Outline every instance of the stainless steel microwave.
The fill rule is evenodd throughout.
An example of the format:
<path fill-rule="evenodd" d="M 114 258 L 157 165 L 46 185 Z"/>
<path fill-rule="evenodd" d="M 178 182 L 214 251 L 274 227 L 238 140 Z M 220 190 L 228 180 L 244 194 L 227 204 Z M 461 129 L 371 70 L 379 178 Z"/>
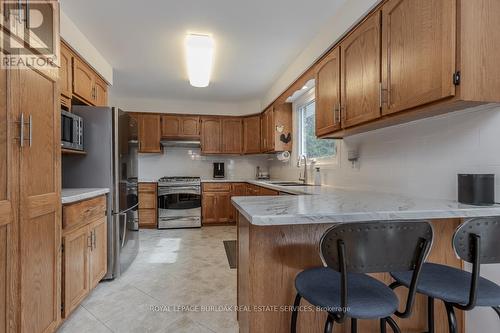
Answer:
<path fill-rule="evenodd" d="M 83 151 L 83 119 L 79 116 L 69 112 L 61 110 L 61 144 L 63 148 L 78 150 Z"/>

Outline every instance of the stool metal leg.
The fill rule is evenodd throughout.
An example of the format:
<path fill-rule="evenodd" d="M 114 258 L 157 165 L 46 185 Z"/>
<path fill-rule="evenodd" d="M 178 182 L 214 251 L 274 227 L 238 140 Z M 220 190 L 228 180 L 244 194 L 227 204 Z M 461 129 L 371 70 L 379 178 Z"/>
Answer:
<path fill-rule="evenodd" d="M 301 295 L 297 293 L 292 311 L 291 322 L 291 333 L 296 333 L 296 328 L 298 313 L 298 307 L 300 306 L 301 296 Z"/>
<path fill-rule="evenodd" d="M 357 333 L 357 319 L 353 318 L 351 318 L 351 333 Z"/>
<path fill-rule="evenodd" d="M 500 317 L 500 307 L 493 307 L 493 310 L 496 312 L 499 317 Z"/>
<path fill-rule="evenodd" d="M 385 333 L 387 332 L 386 329 L 387 320 L 385 318 L 381 318 L 380 321 L 380 333 Z"/>
<path fill-rule="evenodd" d="M 449 333 L 458 333 L 457 328 L 457 324 L 456 317 L 453 305 L 452 305 L 449 303 L 445 302 L 445 305 L 448 317 L 449 329 Z"/>
<path fill-rule="evenodd" d="M 427 333 L 433 333 L 435 332 L 434 323 L 434 298 L 430 297 L 428 297 L 428 329 Z"/>
<path fill-rule="evenodd" d="M 334 320 L 332 316 L 329 313 L 327 319 L 325 323 L 324 333 L 333 333 Z"/>
<path fill-rule="evenodd" d="M 399 327 L 395 321 L 390 317 L 386 317 L 388 318 L 385 318 L 387 322 L 391 328 L 394 333 L 401 333 L 401 331 Z"/>

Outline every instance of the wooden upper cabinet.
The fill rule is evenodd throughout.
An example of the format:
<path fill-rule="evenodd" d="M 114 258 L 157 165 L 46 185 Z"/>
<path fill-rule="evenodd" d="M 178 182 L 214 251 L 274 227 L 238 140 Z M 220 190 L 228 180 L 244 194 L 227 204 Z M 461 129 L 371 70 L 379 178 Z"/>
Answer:
<path fill-rule="evenodd" d="M 170 115 L 162 115 L 162 137 L 169 139 L 182 139 L 186 140 L 191 139 L 199 139 L 200 135 L 200 116 Z"/>
<path fill-rule="evenodd" d="M 227 154 L 241 154 L 243 149 L 243 138 L 242 133 L 243 129 L 242 124 L 242 118 L 222 118 L 222 153 Z"/>
<path fill-rule="evenodd" d="M 272 136 L 271 143 L 271 151 L 276 152 L 288 151 L 292 152 L 293 134 L 292 107 L 292 103 L 284 103 L 275 107 L 273 111 L 273 115 L 271 119 L 271 125 L 269 130 L 271 131 L 270 136 Z"/>
<path fill-rule="evenodd" d="M 207 154 L 216 154 L 221 152 L 222 128 L 221 119 L 218 117 L 201 117 L 201 152 Z"/>
<path fill-rule="evenodd" d="M 271 105 L 261 116 L 261 144 L 262 152 L 271 152 L 274 144 L 274 125 L 273 127 L 274 119 L 274 109 Z"/>
<path fill-rule="evenodd" d="M 341 96 L 342 106 L 341 110 L 342 118 L 342 125 L 344 128 L 360 124 L 377 118 L 381 116 L 381 79 L 380 75 L 381 61 L 381 13 L 378 11 L 369 16 L 366 20 L 353 30 L 340 44 L 341 52 Z"/>
<path fill-rule="evenodd" d="M 316 134 L 319 137 L 323 135 L 328 134 L 341 129 L 340 104 L 340 50 L 337 46 L 319 65 L 316 73 L 315 90 L 316 99 L 315 108 Z"/>
<path fill-rule="evenodd" d="M 291 103 L 284 103 L 280 105 L 269 107 L 261 116 L 261 151 L 264 153 L 269 153 L 283 151 L 292 151 L 292 137 L 293 133 L 292 114 Z"/>
<path fill-rule="evenodd" d="M 382 113 L 389 114 L 419 106 L 455 95 L 455 86 L 453 82 L 453 75 L 455 71 L 456 47 L 456 0 L 389 0 L 382 6 L 382 74 L 384 94 Z"/>
<path fill-rule="evenodd" d="M 81 58 L 76 55 L 73 55 L 72 60 L 72 94 L 87 104 L 98 106 L 108 106 L 108 87 L 106 82 L 86 63 Z"/>
<path fill-rule="evenodd" d="M 161 134 L 161 119 L 159 114 L 139 114 L 137 118 L 138 118 L 138 133 L 139 149 L 139 153 L 161 153 L 162 149 L 160 144 Z"/>
<path fill-rule="evenodd" d="M 108 87 L 106 83 L 101 78 L 96 76 L 95 78 L 94 85 L 94 104 L 97 106 L 107 106 L 108 104 Z"/>
<path fill-rule="evenodd" d="M 256 116 L 246 117 L 243 120 L 243 129 L 244 143 L 243 152 L 246 154 L 255 154 L 260 153 L 261 149 L 260 145 L 261 137 L 260 119 L 260 115 L 254 115 Z"/>
<path fill-rule="evenodd" d="M 173 115 L 162 115 L 161 121 L 162 129 L 161 134 L 162 132 L 162 137 L 167 138 L 176 138 L 180 135 L 181 131 L 180 117 Z"/>
<path fill-rule="evenodd" d="M 72 86 L 73 82 L 72 75 L 73 54 L 69 48 L 63 43 L 61 43 L 60 56 L 60 68 L 59 72 L 60 78 L 59 77 L 61 95 L 70 99 L 72 95 Z"/>
<path fill-rule="evenodd" d="M 200 136 L 200 120 L 199 116 L 182 116 L 181 119 L 181 137 L 192 138 L 199 138 Z"/>
<path fill-rule="evenodd" d="M 73 57 L 73 94 L 87 102 L 93 104 L 94 78 L 94 74 L 91 68 L 78 57 Z"/>

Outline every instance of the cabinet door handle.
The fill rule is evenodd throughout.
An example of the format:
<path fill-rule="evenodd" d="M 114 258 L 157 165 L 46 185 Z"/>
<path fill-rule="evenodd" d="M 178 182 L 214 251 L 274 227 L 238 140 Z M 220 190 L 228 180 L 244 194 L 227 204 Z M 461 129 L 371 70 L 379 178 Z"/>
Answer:
<path fill-rule="evenodd" d="M 10 15 L 10 10 L 9 5 L 8 7 L 6 0 L 3 4 L 3 9 L 4 21 L 7 22 L 9 21 Z"/>
<path fill-rule="evenodd" d="M 341 121 L 341 110 L 340 103 L 337 103 L 335 107 L 335 113 L 334 115 L 335 119 L 335 123 L 336 121 L 339 125 Z"/>
<path fill-rule="evenodd" d="M 380 103 L 379 101 L 380 108 L 382 108 L 384 103 L 390 105 L 390 96 L 389 89 L 387 88 L 383 88 L 383 85 L 381 81 L 380 84 L 380 93 L 379 97 Z M 384 100 L 384 94 L 388 95 L 387 96 Z"/>
<path fill-rule="evenodd" d="M 25 25 L 26 29 L 30 30 L 30 0 L 26 0 L 26 6 L 25 21 Z"/>
<path fill-rule="evenodd" d="M 21 113 L 20 120 L 20 146 L 21 148 L 24 147 L 24 117 L 24 113 Z"/>
<path fill-rule="evenodd" d="M 87 237 L 87 243 L 88 249 L 89 247 L 92 251 L 92 231 Z"/>
<path fill-rule="evenodd" d="M 94 229 L 92 232 L 92 248 L 95 249 L 96 249 L 96 234 Z"/>
<path fill-rule="evenodd" d="M 18 13 L 19 11 L 18 18 L 18 22 L 21 23 L 22 23 L 23 20 L 22 15 L 23 11 L 22 4 L 22 0 L 18 0 Z"/>
<path fill-rule="evenodd" d="M 32 145 L 32 136 L 33 120 L 32 116 L 30 113 L 28 125 L 29 125 L 29 147 L 33 146 Z"/>

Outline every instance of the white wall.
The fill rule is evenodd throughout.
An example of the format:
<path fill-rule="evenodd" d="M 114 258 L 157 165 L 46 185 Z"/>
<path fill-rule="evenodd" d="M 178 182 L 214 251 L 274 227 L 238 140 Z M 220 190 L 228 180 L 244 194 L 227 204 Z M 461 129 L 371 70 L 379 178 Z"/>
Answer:
<path fill-rule="evenodd" d="M 111 105 L 117 106 L 129 112 L 146 112 L 169 113 L 192 114 L 219 115 L 245 115 L 259 113 L 261 110 L 260 100 L 255 100 L 231 103 L 225 102 L 202 101 L 190 100 L 160 99 L 123 97 L 115 95 L 112 88 L 110 92 L 109 100 Z"/>
<path fill-rule="evenodd" d="M 338 10 L 324 26 L 314 39 L 312 39 L 308 45 L 278 78 L 270 88 L 262 99 L 262 106 L 264 107 L 268 105 L 272 102 L 282 93 L 319 58 L 339 39 L 367 13 L 381 1 L 379 0 L 343 0 L 343 3 Z"/>
<path fill-rule="evenodd" d="M 139 154 L 138 162 L 139 166 L 139 180 L 156 180 L 164 176 L 197 176 L 208 179 L 213 177 L 213 162 L 224 162 L 226 171 L 226 179 L 255 179 L 256 171 L 256 167 L 260 166 L 263 170 L 267 170 L 269 161 L 267 155 L 237 156 L 200 156 L 200 149 L 171 148 L 169 146 L 163 154 Z"/>
<path fill-rule="evenodd" d="M 337 186 L 343 186 L 357 189 L 399 193 L 428 198 L 439 198 L 457 200 L 457 173 L 494 173 L 496 177 L 496 199 L 500 202 L 500 107 L 491 105 L 484 108 L 472 109 L 460 112 L 414 122 L 350 137 L 338 142 L 341 155 L 339 165 L 322 170 L 322 183 Z M 468 332 L 500 332 L 500 324 L 496 315 L 491 309 L 477 309 L 467 315 Z M 297 168 L 294 159 L 286 164 L 275 160 L 271 161 L 270 174 L 274 177 L 297 180 L 301 169 Z M 490 265 L 483 268 L 482 275 L 500 284 L 500 265 Z M 347 152 L 352 149 L 357 149 L 361 156 L 357 167 L 353 168 L 347 157 Z"/>
<path fill-rule="evenodd" d="M 86 37 L 66 14 L 61 9 L 60 14 L 60 32 L 61 36 L 71 47 L 75 51 L 82 57 L 111 85 L 113 84 L 113 68 L 109 63 L 99 52 Z M 64 2 L 62 2 L 60 6 L 64 7 Z"/>

